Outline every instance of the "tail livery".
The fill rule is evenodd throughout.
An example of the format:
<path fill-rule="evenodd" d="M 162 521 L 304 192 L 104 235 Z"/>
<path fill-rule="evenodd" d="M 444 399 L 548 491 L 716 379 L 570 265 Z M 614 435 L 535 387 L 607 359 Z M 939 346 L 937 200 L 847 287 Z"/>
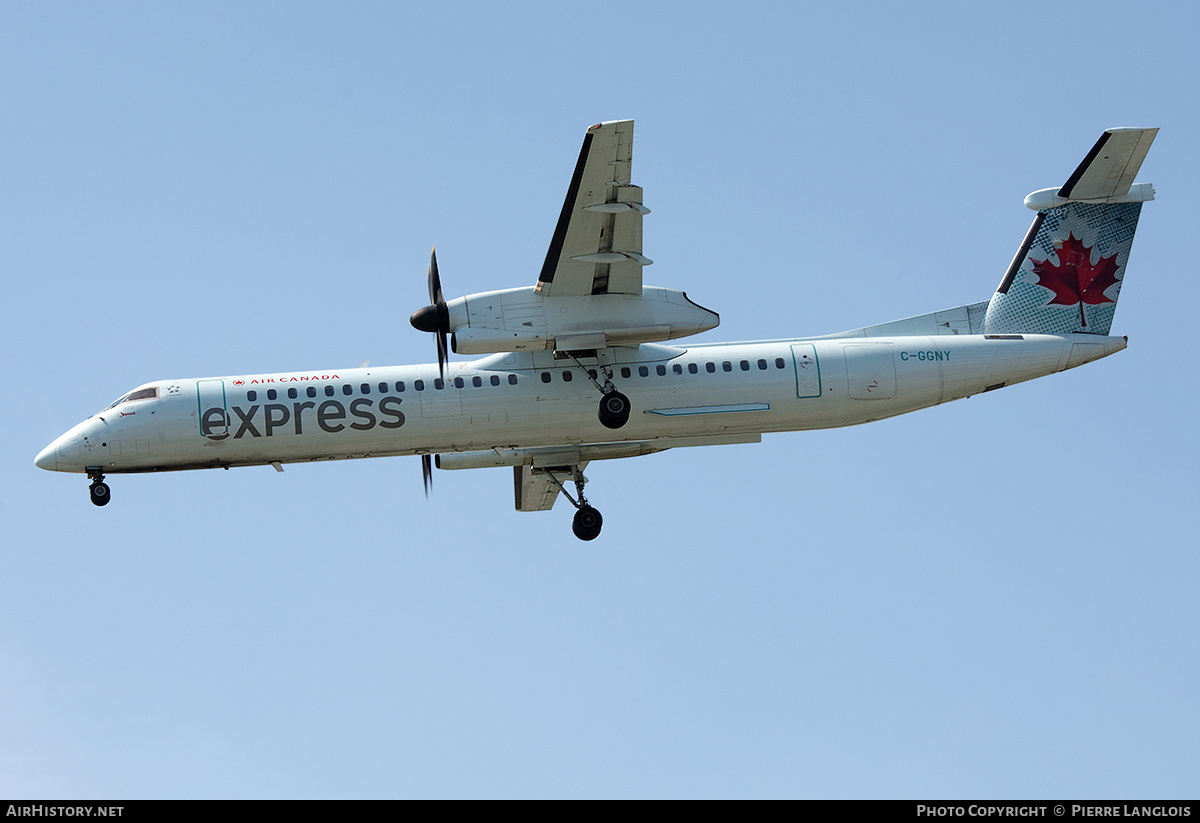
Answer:
<path fill-rule="evenodd" d="M 1036 191 L 1024 200 L 1038 214 L 986 310 L 984 334 L 1029 333 L 1060 334 L 1074 333 L 1109 334 L 1142 203 L 1155 198 L 1151 183 L 1132 183 L 1159 129 L 1114 128 L 1106 131 L 1062 188 Z"/>

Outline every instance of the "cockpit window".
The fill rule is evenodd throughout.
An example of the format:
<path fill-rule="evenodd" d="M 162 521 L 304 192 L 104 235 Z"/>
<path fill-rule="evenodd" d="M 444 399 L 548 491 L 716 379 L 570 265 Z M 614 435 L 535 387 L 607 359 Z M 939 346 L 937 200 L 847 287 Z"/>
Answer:
<path fill-rule="evenodd" d="M 108 406 L 106 410 L 113 408 L 121 404 L 126 402 L 151 399 L 155 399 L 159 396 L 157 387 L 140 389 L 123 396 Z"/>

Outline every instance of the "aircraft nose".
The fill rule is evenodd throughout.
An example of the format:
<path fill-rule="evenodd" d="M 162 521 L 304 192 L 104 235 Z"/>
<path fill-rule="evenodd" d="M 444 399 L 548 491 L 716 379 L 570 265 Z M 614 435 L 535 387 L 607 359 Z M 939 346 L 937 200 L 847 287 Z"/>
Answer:
<path fill-rule="evenodd" d="M 39 452 L 34 461 L 37 467 L 52 471 L 83 471 L 80 465 L 81 459 L 79 452 L 81 444 L 80 435 L 81 426 L 77 426 L 59 437 Z"/>
<path fill-rule="evenodd" d="M 35 458 L 35 465 L 40 468 L 53 471 L 57 469 L 57 463 L 58 441 L 56 440 L 41 450 Z"/>

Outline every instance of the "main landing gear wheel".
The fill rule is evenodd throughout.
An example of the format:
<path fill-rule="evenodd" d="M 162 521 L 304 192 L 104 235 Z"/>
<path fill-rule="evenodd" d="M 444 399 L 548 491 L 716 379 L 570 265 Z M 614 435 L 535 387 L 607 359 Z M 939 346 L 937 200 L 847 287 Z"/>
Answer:
<path fill-rule="evenodd" d="M 577 510 L 573 518 L 572 529 L 576 537 L 584 541 L 594 540 L 600 534 L 603 520 L 599 511 L 591 506 L 584 495 L 584 486 L 587 481 L 583 474 L 581 464 L 558 469 L 569 471 L 575 484 L 577 497 L 570 494 L 556 475 L 556 470 L 546 470 L 545 474 L 558 488 Z"/>
<path fill-rule="evenodd" d="M 98 479 L 89 487 L 91 502 L 97 506 L 104 506 L 108 504 L 110 500 L 110 490 L 107 484 Z"/>
<path fill-rule="evenodd" d="M 582 504 L 574 516 L 572 528 L 575 536 L 582 540 L 587 541 L 595 539 L 600 533 L 602 526 L 603 520 L 599 511 L 587 504 Z"/>
<path fill-rule="evenodd" d="M 628 397 L 615 390 L 604 395 L 600 402 L 598 416 L 600 422 L 607 428 L 616 429 L 623 427 L 627 423 L 631 409 L 631 404 Z"/>

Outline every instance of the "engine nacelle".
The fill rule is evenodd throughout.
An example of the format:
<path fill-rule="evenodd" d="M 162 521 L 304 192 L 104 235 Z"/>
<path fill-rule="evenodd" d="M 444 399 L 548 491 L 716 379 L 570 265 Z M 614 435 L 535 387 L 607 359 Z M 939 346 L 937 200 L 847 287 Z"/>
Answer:
<path fill-rule="evenodd" d="M 715 328 L 719 323 L 719 315 L 691 301 L 684 292 L 654 287 L 644 287 L 641 294 L 608 294 L 544 297 L 530 287 L 474 294 L 447 303 L 454 352 L 465 354 L 480 354 L 505 351 L 560 350 L 629 346 L 680 338 Z"/>

